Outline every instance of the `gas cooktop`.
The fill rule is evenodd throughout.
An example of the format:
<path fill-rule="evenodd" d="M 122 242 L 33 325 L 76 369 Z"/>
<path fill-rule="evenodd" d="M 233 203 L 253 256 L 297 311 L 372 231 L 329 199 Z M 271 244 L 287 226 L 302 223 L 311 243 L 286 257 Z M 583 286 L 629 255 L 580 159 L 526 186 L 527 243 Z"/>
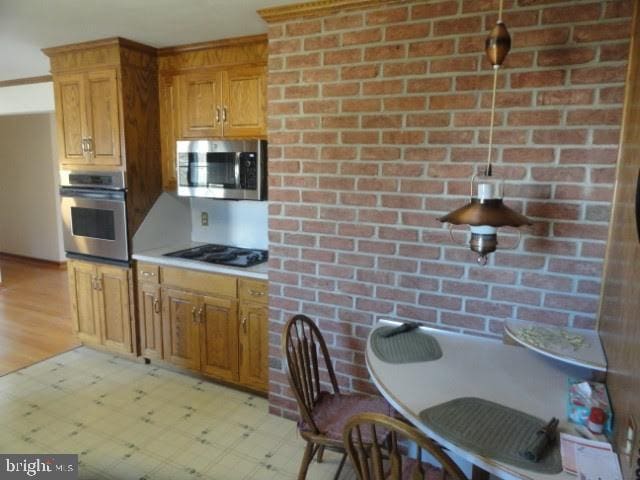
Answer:
<path fill-rule="evenodd" d="M 240 267 L 249 267 L 268 261 L 268 251 L 256 249 L 247 249 L 230 246 L 213 244 L 206 244 L 201 246 L 196 247 L 164 254 L 164 256 L 176 257 L 185 259 L 201 261 L 209 263 Z"/>

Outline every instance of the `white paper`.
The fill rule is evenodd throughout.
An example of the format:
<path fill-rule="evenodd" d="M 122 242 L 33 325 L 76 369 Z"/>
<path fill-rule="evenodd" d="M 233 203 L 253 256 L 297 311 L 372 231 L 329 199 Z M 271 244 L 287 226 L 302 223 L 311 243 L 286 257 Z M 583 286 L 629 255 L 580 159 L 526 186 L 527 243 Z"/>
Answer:
<path fill-rule="evenodd" d="M 608 443 L 585 439 L 577 436 L 561 433 L 560 436 L 560 444 L 563 470 L 574 475 L 578 473 L 577 460 L 577 448 L 582 448 L 588 450 L 606 452 L 612 452 L 612 446 Z M 607 477 L 602 477 L 602 480 L 614 480 Z"/>
<path fill-rule="evenodd" d="M 576 459 L 578 476 L 579 480 L 622 480 L 622 476 L 617 455 L 612 452 L 593 448 L 585 446 L 576 446 Z"/>

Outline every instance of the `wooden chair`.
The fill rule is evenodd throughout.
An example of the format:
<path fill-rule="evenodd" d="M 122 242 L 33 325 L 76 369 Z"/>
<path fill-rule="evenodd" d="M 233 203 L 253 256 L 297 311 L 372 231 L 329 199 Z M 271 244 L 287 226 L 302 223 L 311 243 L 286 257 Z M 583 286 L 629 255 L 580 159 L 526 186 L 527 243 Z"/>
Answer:
<path fill-rule="evenodd" d="M 297 480 L 304 480 L 310 463 L 316 454 L 320 463 L 325 448 L 341 452 L 343 456 L 334 478 L 338 479 L 346 458 L 343 441 L 343 429 L 347 421 L 352 415 L 366 411 L 372 411 L 388 415 L 392 413 L 392 408 L 383 398 L 362 394 L 341 394 L 326 344 L 319 329 L 311 319 L 304 315 L 300 314 L 291 318 L 284 327 L 282 338 L 282 350 L 287 366 L 289 383 L 295 396 L 301 417 L 298 426 L 300 434 L 307 442 Z M 330 383 L 323 383 L 320 376 L 322 366 L 325 370 Z"/>
<path fill-rule="evenodd" d="M 346 424 L 343 436 L 345 448 L 360 480 L 435 480 L 440 479 L 467 480 L 466 476 L 439 446 L 415 428 L 397 419 L 376 413 L 363 413 L 353 416 Z M 440 468 L 430 464 L 406 456 L 406 444 L 399 443 L 399 439 L 404 439 L 415 443 L 417 447 L 416 459 L 421 459 L 423 451 L 427 452 L 440 463 Z"/>

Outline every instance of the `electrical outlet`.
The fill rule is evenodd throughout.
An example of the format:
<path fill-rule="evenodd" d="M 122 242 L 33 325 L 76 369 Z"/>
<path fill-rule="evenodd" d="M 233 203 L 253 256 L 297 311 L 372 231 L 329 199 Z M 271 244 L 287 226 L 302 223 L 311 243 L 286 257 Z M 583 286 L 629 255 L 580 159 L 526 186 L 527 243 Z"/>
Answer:
<path fill-rule="evenodd" d="M 623 454 L 629 458 L 630 466 L 632 466 L 634 455 L 634 451 L 636 443 L 637 437 L 637 425 L 635 420 L 633 416 L 629 414 L 626 430 L 624 434 L 623 443 Z"/>
<path fill-rule="evenodd" d="M 209 222 L 208 213 L 204 211 L 202 212 L 201 213 L 201 225 L 204 226 L 208 226 Z"/>

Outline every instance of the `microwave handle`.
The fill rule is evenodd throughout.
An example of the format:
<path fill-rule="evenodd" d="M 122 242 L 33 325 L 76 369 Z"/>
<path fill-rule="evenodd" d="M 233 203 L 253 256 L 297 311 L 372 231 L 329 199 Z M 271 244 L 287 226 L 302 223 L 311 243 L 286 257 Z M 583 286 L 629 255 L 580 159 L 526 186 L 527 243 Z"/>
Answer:
<path fill-rule="evenodd" d="M 241 164 L 240 166 L 241 158 L 241 154 L 240 152 L 236 152 L 235 157 L 235 163 L 234 167 L 235 171 L 234 170 L 235 176 L 235 188 L 240 190 L 241 186 Z"/>

